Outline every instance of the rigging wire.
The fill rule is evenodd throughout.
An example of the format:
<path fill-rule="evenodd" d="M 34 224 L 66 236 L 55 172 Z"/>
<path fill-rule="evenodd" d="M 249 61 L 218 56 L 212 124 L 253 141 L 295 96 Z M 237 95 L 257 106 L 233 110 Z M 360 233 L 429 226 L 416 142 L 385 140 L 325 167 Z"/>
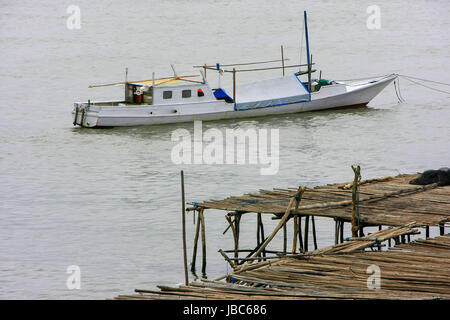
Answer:
<path fill-rule="evenodd" d="M 395 94 L 397 95 L 398 102 L 400 103 L 405 102 L 405 101 L 400 93 L 400 88 L 399 77 L 397 77 L 394 81 Z"/>

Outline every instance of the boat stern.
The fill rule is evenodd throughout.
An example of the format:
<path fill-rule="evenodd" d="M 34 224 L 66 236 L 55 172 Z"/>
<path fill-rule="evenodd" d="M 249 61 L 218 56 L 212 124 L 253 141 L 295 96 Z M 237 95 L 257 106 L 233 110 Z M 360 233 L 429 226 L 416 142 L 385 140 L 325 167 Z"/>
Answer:
<path fill-rule="evenodd" d="M 98 115 L 97 117 L 98 112 L 93 112 L 95 111 L 90 110 L 90 102 L 86 103 L 74 103 L 74 107 L 72 111 L 72 115 L 73 123 L 74 126 L 87 127 L 96 127 L 98 122 Z"/>

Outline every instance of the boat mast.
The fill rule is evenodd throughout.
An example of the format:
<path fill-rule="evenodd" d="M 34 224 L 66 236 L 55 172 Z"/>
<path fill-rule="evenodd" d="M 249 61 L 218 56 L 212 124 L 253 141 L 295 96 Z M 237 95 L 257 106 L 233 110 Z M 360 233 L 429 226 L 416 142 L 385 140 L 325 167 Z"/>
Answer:
<path fill-rule="evenodd" d="M 308 31 L 307 22 L 307 14 L 305 10 L 304 13 L 304 19 L 305 31 L 306 45 L 307 55 L 308 73 L 308 90 L 311 94 L 311 65 L 310 60 L 309 41 Z"/>

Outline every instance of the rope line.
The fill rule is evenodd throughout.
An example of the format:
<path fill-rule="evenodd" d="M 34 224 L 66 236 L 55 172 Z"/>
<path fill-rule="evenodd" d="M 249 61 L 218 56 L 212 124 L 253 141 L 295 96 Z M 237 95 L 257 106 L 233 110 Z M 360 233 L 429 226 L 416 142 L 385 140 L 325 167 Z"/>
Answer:
<path fill-rule="evenodd" d="M 425 79 L 411 76 L 403 75 L 399 74 L 397 75 L 405 78 L 409 78 L 417 80 L 421 80 L 421 81 L 434 83 L 443 85 L 450 86 L 450 84 L 449 83 L 445 83 L 432 80 Z"/>
<path fill-rule="evenodd" d="M 418 82 L 411 79 L 410 78 L 410 77 L 402 75 L 398 75 L 409 81 L 415 84 L 428 88 L 428 89 L 443 93 L 448 94 L 450 95 L 450 92 L 449 92 L 442 90 L 431 87 Z M 441 84 L 448 85 L 448 84 L 441 83 Z M 428 80 L 422 80 L 425 81 L 430 81 Z M 432 82 L 431 80 L 430 82 Z M 436 81 L 435 83 L 437 83 Z"/>

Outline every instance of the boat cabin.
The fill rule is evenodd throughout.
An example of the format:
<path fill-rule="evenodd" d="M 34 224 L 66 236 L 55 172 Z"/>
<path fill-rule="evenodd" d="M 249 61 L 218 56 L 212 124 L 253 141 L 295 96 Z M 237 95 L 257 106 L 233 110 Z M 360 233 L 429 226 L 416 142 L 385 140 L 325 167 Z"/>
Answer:
<path fill-rule="evenodd" d="M 125 84 L 125 103 L 130 104 L 159 105 L 186 103 L 202 102 L 216 99 L 212 91 L 206 83 L 190 79 L 184 79 L 179 78 L 169 80 L 155 82 L 154 87 L 152 81 L 143 81 Z"/>

